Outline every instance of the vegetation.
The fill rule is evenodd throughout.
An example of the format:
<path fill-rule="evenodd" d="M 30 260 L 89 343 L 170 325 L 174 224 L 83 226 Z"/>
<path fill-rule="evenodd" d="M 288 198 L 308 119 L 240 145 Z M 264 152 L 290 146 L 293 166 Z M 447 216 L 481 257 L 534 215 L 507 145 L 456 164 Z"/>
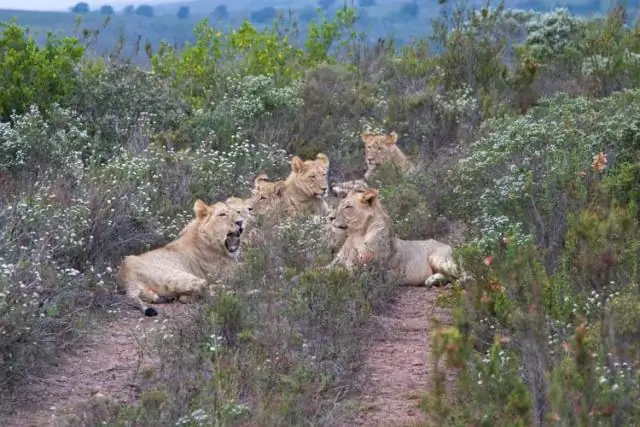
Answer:
<path fill-rule="evenodd" d="M 446 6 L 429 36 L 396 49 L 392 42 L 362 43 L 355 32 L 356 10 L 342 7 L 333 16 L 312 18 L 302 37 L 280 19 L 260 29 L 247 21 L 226 33 L 201 21 L 190 43 L 177 47 L 167 41 L 147 50 L 152 73 L 114 55 L 107 60 L 89 54 L 79 39 L 51 34 L 42 46 L 18 23 L 5 23 L 0 40 L 2 77 L 0 149 L 0 385 L 8 396 L 34 375 L 41 374 L 120 304 L 113 274 L 124 255 L 138 253 L 172 240 L 191 218 L 194 199 L 213 201 L 233 195 L 246 196 L 258 171 L 284 178 L 291 154 L 309 157 L 322 150 L 331 160 L 331 180 L 361 178 L 364 171 L 361 131 L 396 130 L 402 147 L 421 167 L 407 178 L 385 167 L 374 179 L 400 238 L 445 238 L 453 220 L 467 222 L 471 231 L 455 255 L 474 279 L 464 290 L 456 283 L 449 297 L 439 300 L 455 309 L 456 325 L 434 329 L 434 388 L 422 398 L 422 407 L 438 425 L 634 425 L 640 423 L 638 360 L 640 205 L 640 65 L 640 25 L 626 25 L 625 10 L 617 6 L 602 18 L 580 19 L 560 9 L 546 13 L 514 11 L 499 7 L 446 13 Z M 391 304 L 397 289 L 375 265 L 364 266 L 352 279 L 343 270 L 321 270 L 331 257 L 323 242 L 323 225 L 309 218 L 287 220 L 267 232 L 267 245 L 247 250 L 243 271 L 212 298 L 197 306 L 194 321 L 169 327 L 147 348 L 161 359 L 135 404 L 80 407 L 82 425 L 228 425 L 245 421 L 257 425 L 334 425 L 345 408 L 335 404 L 354 391 L 369 318 Z M 457 370 L 459 380 L 454 394 L 444 389 L 444 366 Z"/>

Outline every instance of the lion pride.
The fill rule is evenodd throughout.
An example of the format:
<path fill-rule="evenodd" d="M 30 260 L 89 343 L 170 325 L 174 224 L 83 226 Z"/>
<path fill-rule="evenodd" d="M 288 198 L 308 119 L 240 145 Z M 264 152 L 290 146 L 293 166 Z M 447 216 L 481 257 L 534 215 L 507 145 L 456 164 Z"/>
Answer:
<path fill-rule="evenodd" d="M 125 257 L 116 276 L 119 283 L 145 316 L 154 316 L 158 314 L 156 310 L 148 305 L 167 302 L 176 298 L 183 302 L 188 302 L 205 291 L 208 283 L 207 276 L 213 273 L 219 275 L 228 272 L 238 265 L 237 254 L 240 247 L 240 239 L 243 229 L 243 219 L 224 202 L 218 202 L 210 206 L 198 199 L 194 205 L 195 220 L 173 241 L 164 246 L 139 255 L 131 255 Z"/>
<path fill-rule="evenodd" d="M 333 227 L 343 231 L 348 236 L 328 267 L 341 265 L 350 268 L 360 263 L 375 260 L 385 266 L 403 285 L 425 285 L 430 286 L 445 279 L 458 276 L 457 269 L 454 263 L 451 246 L 432 239 L 424 240 L 404 240 L 396 237 L 392 229 L 391 220 L 380 202 L 377 189 L 367 189 L 363 191 L 353 190 L 340 202 L 337 210 L 330 219 Z"/>
<path fill-rule="evenodd" d="M 398 134 L 394 131 L 389 134 L 376 134 L 367 132 L 361 134 L 361 138 L 365 146 L 365 158 L 367 170 L 364 176 L 365 180 L 369 180 L 377 168 L 387 163 L 391 163 L 398 167 L 402 172 L 406 174 L 413 170 L 414 166 L 397 145 Z"/>
<path fill-rule="evenodd" d="M 266 174 L 261 174 L 255 179 L 253 193 L 257 200 L 255 207 L 256 213 L 274 212 L 284 212 L 288 214 L 297 214 L 305 211 L 309 211 L 314 214 L 327 215 L 328 207 L 325 197 L 328 187 L 328 170 L 330 162 L 325 154 L 319 153 L 314 160 L 303 161 L 299 156 L 293 156 L 291 163 L 291 171 L 288 177 L 282 181 L 270 181 Z"/>

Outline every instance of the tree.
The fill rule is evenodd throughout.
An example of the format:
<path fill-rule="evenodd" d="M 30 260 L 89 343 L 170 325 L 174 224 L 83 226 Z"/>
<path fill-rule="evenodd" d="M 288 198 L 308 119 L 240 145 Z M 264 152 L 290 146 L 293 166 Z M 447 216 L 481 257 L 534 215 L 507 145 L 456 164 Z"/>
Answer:
<path fill-rule="evenodd" d="M 375 0 L 359 0 L 358 2 L 359 6 L 364 8 L 369 7 L 375 6 L 376 2 Z"/>
<path fill-rule="evenodd" d="M 90 10 L 88 3 L 84 2 L 80 2 L 71 8 L 71 12 L 79 14 L 88 13 Z"/>
<path fill-rule="evenodd" d="M 229 17 L 227 6 L 223 4 L 217 6 L 214 10 L 212 14 L 214 20 L 225 20 Z"/>
<path fill-rule="evenodd" d="M 324 10 L 325 10 L 329 9 L 336 1 L 337 0 L 318 0 L 318 6 Z"/>
<path fill-rule="evenodd" d="M 269 21 L 274 19 L 276 15 L 276 9 L 270 6 L 251 12 L 251 20 L 257 23 L 265 23 Z"/>
<path fill-rule="evenodd" d="M 406 17 L 412 18 L 416 18 L 418 16 L 419 12 L 419 7 L 416 1 L 406 3 L 402 5 L 401 10 L 401 14 Z"/>
<path fill-rule="evenodd" d="M 177 14 L 177 18 L 181 20 L 184 20 L 188 18 L 190 14 L 190 8 L 187 6 L 181 6 L 178 11 Z"/>
<path fill-rule="evenodd" d="M 154 13 L 154 12 L 153 8 L 149 5 L 141 5 L 136 8 L 136 9 L 135 13 L 142 16 L 153 17 Z"/>
<path fill-rule="evenodd" d="M 133 5 L 127 5 L 123 10 L 123 11 L 125 15 L 129 15 L 133 14 L 135 10 Z"/>
<path fill-rule="evenodd" d="M 115 13 L 113 7 L 109 5 L 103 5 L 100 9 L 100 14 L 107 15 L 112 15 Z"/>

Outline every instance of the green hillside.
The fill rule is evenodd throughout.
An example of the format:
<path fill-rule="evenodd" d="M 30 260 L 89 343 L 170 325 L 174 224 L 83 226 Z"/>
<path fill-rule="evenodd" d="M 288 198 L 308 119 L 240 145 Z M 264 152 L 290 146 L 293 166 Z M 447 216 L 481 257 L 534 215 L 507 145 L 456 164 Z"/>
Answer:
<path fill-rule="evenodd" d="M 286 18 L 292 10 L 302 29 L 308 20 L 316 16 L 315 4 L 304 0 L 294 1 L 280 1 L 265 3 L 242 1 L 227 5 L 228 17 L 217 16 L 212 12 L 223 3 L 211 3 L 203 1 L 165 4 L 153 6 L 154 16 L 150 17 L 119 12 L 109 18 L 110 22 L 105 28 L 105 16 L 97 12 L 93 12 L 76 15 L 70 12 L 41 12 L 0 10 L 0 22 L 16 19 L 19 24 L 29 27 L 40 41 L 48 30 L 68 35 L 76 35 L 84 39 L 87 33 L 91 34 L 92 48 L 98 55 L 110 51 L 120 40 L 124 40 L 124 53 L 128 55 L 135 54 L 140 62 L 145 62 L 144 55 L 136 54 L 148 41 L 155 49 L 162 40 L 180 45 L 193 37 L 192 30 L 197 23 L 206 18 L 219 28 L 227 28 L 239 25 L 245 19 L 249 19 L 259 27 L 269 25 L 272 20 L 265 7 L 272 7 Z M 407 2 L 392 0 L 377 0 L 373 5 L 357 8 L 359 19 L 354 29 L 365 33 L 369 41 L 392 36 L 400 45 L 430 32 L 432 18 L 436 18 L 441 11 L 434 0 L 432 7 L 425 6 L 406 9 Z M 524 0 L 511 0 L 506 2 L 507 6 L 538 10 L 547 10 L 553 5 L 565 5 L 583 14 L 599 13 L 607 9 L 604 0 L 570 0 L 563 2 Z M 189 5 L 191 14 L 185 19 L 179 19 L 176 15 L 180 5 Z M 339 3 L 335 2 L 328 10 L 328 15 L 333 15 Z M 637 9 L 630 8 L 629 13 L 631 18 L 637 13 Z M 473 0 L 470 5 L 480 6 L 481 2 Z M 82 18 L 81 24 L 77 26 L 78 17 Z"/>

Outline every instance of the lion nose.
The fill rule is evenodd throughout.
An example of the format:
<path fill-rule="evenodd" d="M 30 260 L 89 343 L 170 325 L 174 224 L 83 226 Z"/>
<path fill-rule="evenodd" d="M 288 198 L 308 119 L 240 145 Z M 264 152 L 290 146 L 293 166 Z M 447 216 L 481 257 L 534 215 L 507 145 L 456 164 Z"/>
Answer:
<path fill-rule="evenodd" d="M 241 229 L 243 225 L 243 220 L 244 219 L 240 218 L 236 220 L 235 222 L 236 226 L 237 224 Z"/>

